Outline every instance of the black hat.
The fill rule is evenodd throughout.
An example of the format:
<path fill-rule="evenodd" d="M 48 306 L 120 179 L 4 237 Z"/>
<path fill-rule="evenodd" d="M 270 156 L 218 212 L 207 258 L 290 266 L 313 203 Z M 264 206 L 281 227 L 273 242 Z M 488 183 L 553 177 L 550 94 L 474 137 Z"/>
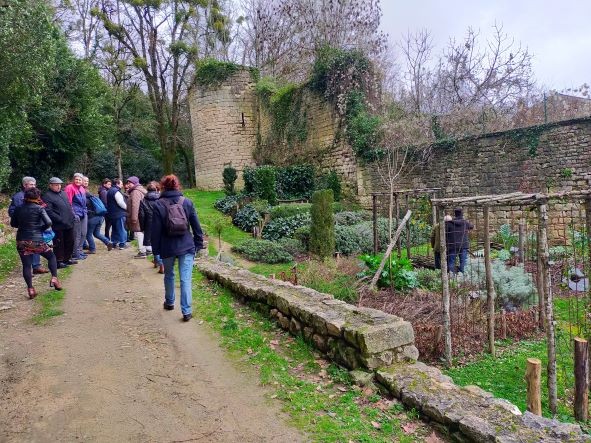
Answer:
<path fill-rule="evenodd" d="M 454 211 L 454 216 L 457 218 L 461 218 L 463 214 L 462 208 L 455 208 Z"/>

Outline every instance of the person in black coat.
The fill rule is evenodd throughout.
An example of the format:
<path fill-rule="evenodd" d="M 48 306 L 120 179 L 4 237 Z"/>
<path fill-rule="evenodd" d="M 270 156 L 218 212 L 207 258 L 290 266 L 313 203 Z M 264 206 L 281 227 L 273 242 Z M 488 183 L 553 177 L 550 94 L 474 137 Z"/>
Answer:
<path fill-rule="evenodd" d="M 46 207 L 46 211 L 53 224 L 52 228 L 55 233 L 54 244 L 54 250 L 58 264 L 58 268 L 64 268 L 77 262 L 71 258 L 73 253 L 74 243 L 74 215 L 66 193 L 62 189 L 63 181 L 56 177 L 52 177 L 49 181 L 49 190 L 44 193 L 42 197 Z"/>
<path fill-rule="evenodd" d="M 151 233 L 154 208 L 160 196 L 160 183 L 153 181 L 148 184 L 146 188 L 148 192 L 140 204 L 139 217 L 140 228 L 144 234 L 143 245 L 145 246 L 148 253 L 152 253 Z M 158 267 L 160 275 L 164 273 L 164 266 L 160 256 L 158 255 L 154 255 L 154 267 Z"/>
<path fill-rule="evenodd" d="M 164 264 L 164 280 L 165 294 L 164 309 L 169 310 L 174 309 L 175 293 L 175 278 L 174 269 L 175 259 L 179 262 L 181 298 L 181 309 L 184 321 L 189 321 L 192 317 L 192 272 L 195 253 L 203 248 L 203 233 L 193 203 L 180 192 L 180 183 L 176 175 L 167 175 L 161 181 L 161 193 L 160 198 L 154 208 L 151 233 L 152 250 L 154 254 L 161 256 Z M 182 231 L 171 232 L 168 214 L 171 212 L 171 206 L 181 204 L 185 218 Z"/>
<path fill-rule="evenodd" d="M 17 228 L 16 243 L 17 248 L 23 267 L 23 276 L 27 285 L 29 298 L 34 299 L 37 294 L 32 282 L 32 262 L 34 254 L 38 254 L 47 259 L 49 268 L 52 276 L 49 285 L 57 290 L 63 289 L 57 277 L 57 262 L 49 238 L 49 243 L 44 237 L 44 232 L 51 228 L 52 222 L 42 205 L 41 194 L 37 188 L 29 188 L 24 193 L 24 204 L 16 208 L 13 213 L 11 219 L 11 226 Z"/>
<path fill-rule="evenodd" d="M 469 244 L 469 231 L 474 228 L 473 224 L 463 218 L 463 212 L 461 208 L 456 208 L 454 211 L 454 217 L 451 222 L 446 222 L 446 239 L 448 266 L 448 272 L 455 273 L 456 269 L 455 262 L 458 255 L 460 263 L 458 270 L 463 273 L 467 259 Z"/>

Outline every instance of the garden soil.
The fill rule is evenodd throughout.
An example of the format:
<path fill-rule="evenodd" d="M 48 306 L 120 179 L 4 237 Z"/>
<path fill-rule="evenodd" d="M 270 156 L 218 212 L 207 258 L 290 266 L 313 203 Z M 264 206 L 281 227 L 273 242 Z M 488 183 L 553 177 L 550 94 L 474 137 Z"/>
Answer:
<path fill-rule="evenodd" d="M 78 264 L 64 284 L 66 291 L 63 309 L 66 313 L 43 326 L 34 325 L 31 320 L 39 305 L 26 299 L 23 279 L 15 272 L 0 288 L 0 345 L 0 442 L 94 441 L 181 442 L 294 442 L 306 440 L 305 436 L 287 424 L 287 417 L 279 412 L 279 403 L 267 399 L 265 388 L 257 383 L 255 374 L 229 358 L 218 346 L 219 339 L 196 318 L 187 323 L 182 322 L 178 304 L 173 311 L 163 311 L 163 281 L 147 260 L 133 260 L 131 250 L 99 253 Z M 36 286 L 47 285 L 48 278 L 36 276 Z"/>

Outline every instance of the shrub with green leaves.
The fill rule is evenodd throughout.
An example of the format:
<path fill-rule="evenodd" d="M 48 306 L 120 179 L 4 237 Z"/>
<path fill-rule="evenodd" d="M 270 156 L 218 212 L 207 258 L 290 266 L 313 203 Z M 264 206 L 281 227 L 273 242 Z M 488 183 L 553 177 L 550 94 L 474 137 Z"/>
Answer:
<path fill-rule="evenodd" d="M 341 199 L 342 186 L 341 185 L 341 180 L 339 176 L 335 170 L 331 170 L 331 171 L 323 175 L 321 175 L 318 181 L 317 189 L 331 189 L 333 192 L 335 201 L 340 201 Z"/>
<path fill-rule="evenodd" d="M 378 282 L 378 287 L 391 287 L 398 290 L 406 290 L 414 288 L 418 286 L 418 281 L 417 276 L 410 261 L 406 258 L 396 258 L 391 255 L 388 259 L 380 276 Z M 365 263 L 368 269 L 362 273 L 369 277 L 373 277 L 378 269 L 382 259 L 381 255 L 373 255 L 365 254 L 359 258 Z"/>
<path fill-rule="evenodd" d="M 441 271 L 437 270 L 424 268 L 420 268 L 415 271 L 417 277 L 418 287 L 429 291 L 436 292 L 440 292 L 442 288 Z"/>
<path fill-rule="evenodd" d="M 335 249 L 335 236 L 334 215 L 332 209 L 332 205 L 334 201 L 332 190 L 321 190 L 314 193 L 312 197 L 310 241 L 309 247 L 311 253 L 319 257 L 324 258 L 332 256 Z"/>
<path fill-rule="evenodd" d="M 493 279 L 497 297 L 496 300 L 497 307 L 512 305 L 517 307 L 527 305 L 535 301 L 536 295 L 536 289 L 532 275 L 526 272 L 523 265 L 513 266 L 507 266 L 503 260 L 492 260 L 492 269 Z M 481 287 L 485 287 L 485 268 L 484 261 L 480 259 L 469 259 L 462 277 L 463 281 L 470 284 L 477 284 Z"/>
<path fill-rule="evenodd" d="M 335 224 L 343 226 L 349 226 L 357 224 L 371 219 L 371 213 L 364 211 L 344 211 L 335 214 Z"/>
<path fill-rule="evenodd" d="M 239 195 L 229 195 L 225 197 L 217 200 L 214 204 L 214 208 L 226 215 L 230 214 L 230 212 L 234 209 L 241 199 Z"/>
<path fill-rule="evenodd" d="M 306 253 L 306 249 L 300 240 L 293 238 L 286 237 L 278 239 L 276 243 L 281 246 L 289 253 L 293 256 L 301 255 Z"/>
<path fill-rule="evenodd" d="M 373 250 L 373 229 L 371 223 L 365 222 L 353 226 L 337 225 L 335 227 L 335 250 L 344 255 L 354 255 L 362 253 L 371 253 Z"/>
<path fill-rule="evenodd" d="M 258 167 L 255 173 L 255 178 L 258 188 L 256 194 L 260 199 L 267 200 L 271 206 L 277 204 L 276 181 L 276 172 L 274 168 L 270 166 Z"/>
<path fill-rule="evenodd" d="M 310 214 L 306 213 L 302 213 L 291 217 L 273 219 L 268 223 L 265 226 L 262 233 L 262 238 L 269 240 L 278 240 L 284 237 L 291 237 L 295 231 L 299 228 L 310 224 Z"/>
<path fill-rule="evenodd" d="M 270 209 L 270 219 L 272 220 L 280 218 L 284 218 L 291 217 L 296 215 L 305 214 L 309 214 L 311 206 L 311 203 L 303 203 L 297 204 L 292 203 L 288 204 L 282 204 L 275 206 Z"/>
<path fill-rule="evenodd" d="M 277 175 L 276 179 L 277 183 L 276 191 L 280 199 L 309 199 L 315 187 L 315 172 L 312 165 L 295 165 L 276 169 Z"/>
<path fill-rule="evenodd" d="M 232 247 L 232 251 L 237 253 L 252 261 L 271 264 L 278 263 L 286 263 L 291 262 L 293 258 L 282 246 L 277 243 L 267 240 L 247 239 Z"/>
<path fill-rule="evenodd" d="M 248 232 L 252 232 L 254 227 L 258 226 L 261 218 L 259 213 L 252 205 L 248 204 L 241 208 L 236 214 L 233 219 L 233 224 L 235 225 L 244 231 Z"/>
<path fill-rule="evenodd" d="M 292 235 L 294 239 L 296 239 L 300 241 L 303 246 L 305 251 L 309 251 L 310 235 L 310 227 L 309 225 L 305 225 L 295 230 Z"/>
<path fill-rule="evenodd" d="M 235 182 L 238 178 L 236 169 L 231 166 L 226 166 L 223 171 L 222 176 L 223 174 L 224 192 L 228 195 L 235 195 Z"/>

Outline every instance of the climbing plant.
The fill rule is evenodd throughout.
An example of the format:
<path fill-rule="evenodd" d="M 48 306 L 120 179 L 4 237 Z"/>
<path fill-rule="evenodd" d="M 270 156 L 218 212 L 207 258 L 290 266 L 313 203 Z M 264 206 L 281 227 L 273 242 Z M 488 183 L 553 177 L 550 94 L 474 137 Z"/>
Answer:
<path fill-rule="evenodd" d="M 195 82 L 200 85 L 205 86 L 218 86 L 240 70 L 240 66 L 230 62 L 225 62 L 213 59 L 206 59 L 197 63 L 197 67 L 195 73 Z"/>

